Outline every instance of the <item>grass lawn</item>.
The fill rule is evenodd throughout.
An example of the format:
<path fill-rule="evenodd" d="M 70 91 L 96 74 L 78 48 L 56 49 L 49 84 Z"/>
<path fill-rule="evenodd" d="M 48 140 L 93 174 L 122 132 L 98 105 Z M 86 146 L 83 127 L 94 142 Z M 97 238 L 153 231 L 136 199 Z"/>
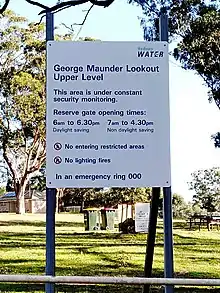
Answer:
<path fill-rule="evenodd" d="M 119 276 L 143 276 L 145 252 L 146 248 L 146 234 L 126 235 L 122 235 L 118 233 L 104 232 L 89 233 L 84 231 L 83 215 L 67 214 L 58 214 L 56 218 L 56 275 L 96 275 Z M 6 214 L 0 214 L 0 274 L 44 274 L 45 270 L 45 215 L 27 215 L 23 216 Z M 220 278 L 220 231 L 207 231 L 206 229 L 190 231 L 185 226 L 183 222 L 174 222 L 174 241 L 175 277 L 210 278 Z M 141 292 L 141 288 L 137 288 L 129 286 L 107 286 L 103 287 L 97 286 L 57 286 L 57 292 Z M 163 277 L 163 233 L 161 221 L 159 223 L 153 268 L 153 276 L 159 277 Z M 42 286 L 36 286 L 12 284 L 0 284 L 0 292 L 42 292 Z M 220 292 L 220 288 L 176 288 L 175 292 L 205 293 L 206 292 Z M 163 292 L 162 289 L 155 289 L 154 292 Z"/>

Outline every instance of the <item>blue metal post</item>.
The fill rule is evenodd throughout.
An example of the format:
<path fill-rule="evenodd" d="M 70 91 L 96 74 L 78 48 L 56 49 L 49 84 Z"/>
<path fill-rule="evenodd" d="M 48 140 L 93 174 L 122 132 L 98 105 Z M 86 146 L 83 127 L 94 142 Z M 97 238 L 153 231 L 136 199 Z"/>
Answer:
<path fill-rule="evenodd" d="M 46 191 L 46 275 L 55 276 L 55 219 L 56 199 L 56 189 L 52 188 L 47 188 Z M 54 40 L 54 16 L 51 12 L 47 12 L 46 17 L 46 41 Z M 51 283 L 46 283 L 45 286 L 46 293 L 54 293 L 55 291 L 55 285 Z"/>
<path fill-rule="evenodd" d="M 154 252 L 156 236 L 157 220 L 158 216 L 158 212 L 160 195 L 161 188 L 159 187 L 153 187 L 152 190 L 152 194 L 151 205 L 149 222 L 147 239 L 147 243 L 145 259 L 144 276 L 144 277 L 148 278 L 152 277 L 152 271 Z M 143 293 L 149 293 L 150 291 L 150 285 L 145 283 Z"/>
<path fill-rule="evenodd" d="M 173 263 L 173 233 L 172 228 L 173 230 L 172 223 L 172 198 L 171 187 L 164 187 L 163 190 L 163 207 L 164 229 L 164 264 L 165 278 L 173 278 L 173 270 L 174 272 Z M 168 17 L 165 11 L 161 11 L 160 18 L 160 41 L 167 41 L 168 43 Z M 172 285 L 170 285 L 165 287 L 165 293 L 173 293 L 174 289 Z"/>
<path fill-rule="evenodd" d="M 54 17 L 53 13 L 49 12 L 47 12 L 46 15 L 46 41 L 53 41 L 54 39 Z"/>

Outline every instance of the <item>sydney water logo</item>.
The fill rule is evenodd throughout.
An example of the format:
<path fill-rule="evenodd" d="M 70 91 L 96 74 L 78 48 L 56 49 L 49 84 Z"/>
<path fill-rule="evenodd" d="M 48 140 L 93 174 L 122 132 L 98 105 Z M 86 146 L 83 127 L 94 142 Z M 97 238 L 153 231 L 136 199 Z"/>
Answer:
<path fill-rule="evenodd" d="M 151 48 L 145 47 L 138 47 L 137 56 L 137 57 L 142 58 L 160 58 L 164 57 L 164 52 L 162 51 L 156 51 Z"/>

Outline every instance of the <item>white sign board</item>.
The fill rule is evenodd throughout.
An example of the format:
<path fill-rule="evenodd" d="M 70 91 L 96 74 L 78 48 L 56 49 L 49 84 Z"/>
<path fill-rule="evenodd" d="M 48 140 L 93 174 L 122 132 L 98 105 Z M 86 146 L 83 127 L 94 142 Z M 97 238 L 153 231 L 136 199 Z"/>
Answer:
<path fill-rule="evenodd" d="M 135 231 L 138 232 L 148 232 L 149 221 L 150 211 L 150 203 L 136 203 L 135 206 Z"/>
<path fill-rule="evenodd" d="M 168 75 L 168 46 L 166 42 L 82 42 L 52 41 L 47 43 L 47 187 L 59 188 L 64 187 L 123 187 L 170 186 L 170 131 Z"/>

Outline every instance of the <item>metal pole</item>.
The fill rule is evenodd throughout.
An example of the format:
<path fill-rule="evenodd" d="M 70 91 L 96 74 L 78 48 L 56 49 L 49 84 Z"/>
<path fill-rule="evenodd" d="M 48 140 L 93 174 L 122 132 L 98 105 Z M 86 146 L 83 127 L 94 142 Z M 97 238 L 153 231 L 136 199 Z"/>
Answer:
<path fill-rule="evenodd" d="M 147 239 L 147 243 L 145 261 L 144 273 L 144 277 L 149 278 L 152 276 L 152 270 L 154 251 L 156 235 L 156 231 L 158 212 L 160 193 L 160 187 L 155 187 L 153 188 L 152 189 L 152 195 L 151 206 L 149 224 L 149 229 Z M 148 293 L 150 289 L 150 285 L 145 283 L 144 288 L 144 293 Z"/>
<path fill-rule="evenodd" d="M 172 220 L 172 198 L 171 187 L 164 187 L 163 190 L 163 207 L 164 229 L 164 264 L 165 278 L 172 278 L 174 269 L 173 268 L 173 241 Z M 160 41 L 167 41 L 168 43 L 168 17 L 166 11 L 162 10 L 161 9 L 159 26 L 160 30 Z M 172 285 L 165 287 L 165 293 L 173 293 L 174 289 Z"/>
<path fill-rule="evenodd" d="M 46 15 L 46 41 L 53 41 L 54 39 L 54 17 L 53 13 L 49 12 L 47 12 Z"/>
<path fill-rule="evenodd" d="M 53 276 L 55 276 L 55 218 L 56 198 L 56 189 L 54 189 L 46 188 L 46 275 Z M 54 40 L 54 16 L 51 12 L 47 12 L 46 15 L 46 41 L 49 41 Z M 52 283 L 46 283 L 45 285 L 45 289 L 46 293 L 54 293 L 55 291 L 55 285 Z"/>
<path fill-rule="evenodd" d="M 165 278 L 173 278 L 173 270 L 174 272 L 173 263 L 173 241 L 172 220 L 172 198 L 171 187 L 167 187 L 163 188 L 163 207 L 164 227 L 164 262 Z M 167 286 L 165 289 L 165 293 L 173 293 L 173 286 Z"/>

